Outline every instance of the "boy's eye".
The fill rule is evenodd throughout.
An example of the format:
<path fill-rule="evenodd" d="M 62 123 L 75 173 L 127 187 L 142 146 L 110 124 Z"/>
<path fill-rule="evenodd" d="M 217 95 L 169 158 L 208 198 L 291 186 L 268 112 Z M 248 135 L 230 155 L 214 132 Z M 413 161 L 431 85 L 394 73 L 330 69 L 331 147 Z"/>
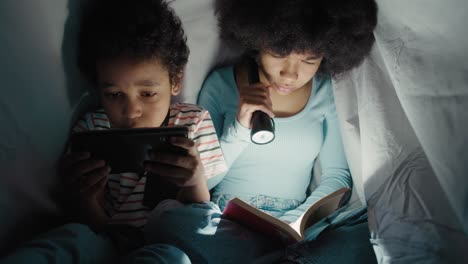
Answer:
<path fill-rule="evenodd" d="M 271 56 L 275 58 L 283 58 L 286 57 L 279 54 L 274 53 L 270 53 Z"/>
<path fill-rule="evenodd" d="M 141 96 L 146 97 L 152 97 L 156 95 L 158 93 L 154 92 L 146 91 L 144 92 L 143 93 L 142 91 Z"/>
<path fill-rule="evenodd" d="M 121 92 L 105 92 L 104 95 L 106 97 L 113 98 L 117 98 L 123 96 L 123 93 Z"/>

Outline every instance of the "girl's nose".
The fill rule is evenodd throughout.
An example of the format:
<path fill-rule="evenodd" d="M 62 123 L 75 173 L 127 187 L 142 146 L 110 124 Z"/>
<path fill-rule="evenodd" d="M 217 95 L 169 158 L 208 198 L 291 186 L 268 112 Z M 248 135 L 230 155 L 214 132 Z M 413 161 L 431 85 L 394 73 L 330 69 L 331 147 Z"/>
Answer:
<path fill-rule="evenodd" d="M 298 66 L 293 63 L 289 62 L 285 62 L 280 72 L 280 77 L 286 82 L 292 82 L 296 81 L 298 77 L 298 72 L 297 67 Z"/>

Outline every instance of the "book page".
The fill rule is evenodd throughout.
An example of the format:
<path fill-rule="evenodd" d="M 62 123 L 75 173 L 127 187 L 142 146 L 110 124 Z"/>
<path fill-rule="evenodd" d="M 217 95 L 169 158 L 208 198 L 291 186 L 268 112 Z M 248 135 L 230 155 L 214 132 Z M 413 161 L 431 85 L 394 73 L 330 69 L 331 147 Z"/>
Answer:
<path fill-rule="evenodd" d="M 311 227 L 323 218 L 328 216 L 338 209 L 341 205 L 342 201 L 350 194 L 351 189 L 347 188 L 342 188 L 324 197 L 319 200 L 308 209 L 296 222 L 300 225 L 299 230 L 299 234 L 304 235 L 304 231 L 308 228 Z"/>
<path fill-rule="evenodd" d="M 305 214 L 304 212 L 296 221 L 289 224 L 297 233 L 301 235 L 302 238 L 303 234 L 301 232 L 301 223 L 303 218 Z"/>
<path fill-rule="evenodd" d="M 260 210 L 237 198 L 233 198 L 227 205 L 223 213 L 223 217 L 237 222 L 265 235 L 284 241 L 289 245 L 302 239 L 299 233 L 295 230 L 287 223 Z"/>
<path fill-rule="evenodd" d="M 282 240 L 289 244 L 302 240 L 304 235 L 304 231 L 306 227 L 310 227 L 321 219 L 331 214 L 339 207 L 343 197 L 350 189 L 348 188 L 343 188 L 335 192 L 326 196 L 319 200 L 314 204 L 302 215 L 294 222 L 289 224 L 258 209 L 243 201 L 238 198 L 235 198 L 230 201 L 223 212 L 223 217 L 237 222 L 265 235 Z"/>

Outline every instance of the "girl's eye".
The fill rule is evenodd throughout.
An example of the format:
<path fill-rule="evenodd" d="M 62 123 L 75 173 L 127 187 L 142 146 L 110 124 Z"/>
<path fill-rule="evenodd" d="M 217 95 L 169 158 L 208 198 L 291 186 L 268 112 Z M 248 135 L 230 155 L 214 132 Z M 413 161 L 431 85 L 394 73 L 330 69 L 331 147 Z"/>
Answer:
<path fill-rule="evenodd" d="M 156 95 L 158 93 L 154 92 L 150 92 L 148 90 L 147 92 L 143 92 L 142 91 L 141 96 L 146 97 L 152 97 Z"/>
<path fill-rule="evenodd" d="M 313 65 L 316 63 L 313 61 L 302 61 L 305 63 L 309 65 Z"/>

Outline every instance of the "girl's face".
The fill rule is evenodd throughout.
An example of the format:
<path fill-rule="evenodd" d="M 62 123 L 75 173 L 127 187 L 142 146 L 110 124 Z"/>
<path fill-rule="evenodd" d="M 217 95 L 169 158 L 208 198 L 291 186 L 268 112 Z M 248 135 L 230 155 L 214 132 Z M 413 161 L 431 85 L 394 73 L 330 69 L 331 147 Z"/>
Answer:
<path fill-rule="evenodd" d="M 281 56 L 269 51 L 264 50 L 259 52 L 259 57 L 261 68 L 266 79 L 278 94 L 283 95 L 287 95 L 304 87 L 313 77 L 317 71 L 324 56 L 318 56 L 312 53 L 299 53 L 293 52 L 285 56 Z"/>
<path fill-rule="evenodd" d="M 171 84 L 168 71 L 157 59 L 145 61 L 140 61 L 128 58 L 121 58 L 116 60 L 106 61 L 99 61 L 97 64 L 97 79 L 103 107 L 110 120 L 112 127 L 121 128 L 158 127 L 162 124 L 168 112 L 172 96 L 179 94 L 180 90 L 180 84 Z"/>

